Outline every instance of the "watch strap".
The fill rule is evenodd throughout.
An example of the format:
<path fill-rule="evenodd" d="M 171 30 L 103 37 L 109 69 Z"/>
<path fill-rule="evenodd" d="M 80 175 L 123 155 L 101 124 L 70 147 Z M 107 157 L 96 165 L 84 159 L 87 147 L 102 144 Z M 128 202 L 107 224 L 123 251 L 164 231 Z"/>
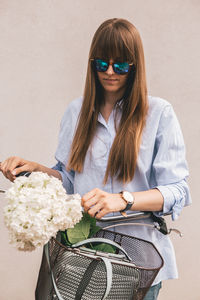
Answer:
<path fill-rule="evenodd" d="M 123 191 L 122 191 L 119 193 L 124 201 L 126 201 L 127 204 L 125 208 L 119 212 L 124 212 L 131 209 L 132 206 L 134 202 L 135 201 L 131 202 L 127 202 L 127 201 L 123 196 Z"/>
<path fill-rule="evenodd" d="M 127 203 L 127 204 L 125 208 L 126 209 L 124 209 L 119 212 L 124 212 L 128 210 L 130 210 L 131 206 L 132 208 L 133 203 Z"/>

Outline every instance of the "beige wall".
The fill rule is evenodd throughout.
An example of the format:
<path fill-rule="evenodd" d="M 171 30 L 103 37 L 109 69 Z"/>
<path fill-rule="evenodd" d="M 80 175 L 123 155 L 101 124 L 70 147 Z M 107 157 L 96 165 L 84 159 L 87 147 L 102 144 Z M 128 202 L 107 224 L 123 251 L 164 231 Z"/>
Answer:
<path fill-rule="evenodd" d="M 116 16 L 126 18 L 133 22 L 139 30 L 143 40 L 146 58 L 148 85 L 150 94 L 165 98 L 172 103 L 180 121 L 183 131 L 187 148 L 187 155 L 191 176 L 189 181 L 193 198 L 193 205 L 185 209 L 180 218 L 173 226 L 180 228 L 185 236 L 181 239 L 173 233 L 172 237 L 177 255 L 180 279 L 166 282 L 162 290 L 160 300 L 175 300 L 180 299 L 199 300 L 200 264 L 199 213 L 200 209 L 198 187 L 200 126 L 199 125 L 199 73 L 200 65 L 199 48 L 200 4 L 199 0 L 156 0 L 146 1 L 142 0 L 108 1 L 76 0 L 72 1 L 62 0 L 0 0 L 0 146 L 0 161 L 13 154 L 51 166 L 54 162 L 54 154 L 56 147 L 60 120 L 68 102 L 82 94 L 86 69 L 86 63 L 91 39 L 96 29 L 103 20 Z M 21 253 L 11 247 L 8 243 L 7 231 L 4 226 L 1 208 L 0 226 L 1 230 L 0 263 L 1 300 L 33 300 L 35 287 L 41 254 L 41 249 L 31 253 Z M 9 183 L 0 174 L 0 187 L 9 188 Z M 3 209 L 6 202 L 0 194 L 0 205 Z"/>

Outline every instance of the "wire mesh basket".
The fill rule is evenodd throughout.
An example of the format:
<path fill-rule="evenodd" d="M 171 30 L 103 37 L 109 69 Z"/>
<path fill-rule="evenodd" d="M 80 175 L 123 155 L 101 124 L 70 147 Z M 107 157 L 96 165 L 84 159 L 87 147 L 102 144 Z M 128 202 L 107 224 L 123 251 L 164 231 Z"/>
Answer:
<path fill-rule="evenodd" d="M 140 279 L 138 283 L 137 289 L 135 289 L 134 297 L 130 298 L 126 298 L 122 296 L 118 298 L 107 298 L 110 299 L 122 299 L 120 300 L 131 299 L 138 300 L 143 299 L 146 293 L 147 292 L 162 266 L 163 266 L 164 262 L 162 257 L 156 248 L 151 242 L 138 238 L 113 231 L 105 230 L 101 230 L 95 235 L 98 237 L 102 237 L 117 242 L 128 254 L 132 261 L 138 269 Z"/>
<path fill-rule="evenodd" d="M 53 280 L 51 277 L 45 255 L 43 255 L 42 265 L 40 271 L 37 288 L 38 291 L 42 290 L 43 295 L 36 295 L 36 300 L 50 300 L 54 299 L 59 300 L 98 300 L 102 299 L 111 300 L 127 300 L 131 299 L 138 300 L 142 300 L 147 292 L 160 269 L 163 265 L 163 260 L 158 251 L 152 243 L 141 239 L 115 232 L 103 229 L 98 232 L 93 240 L 100 238 L 108 239 L 112 242 L 116 242 L 122 248 L 118 248 L 115 255 L 110 256 L 102 252 L 90 253 L 90 249 L 77 247 L 73 249 L 66 247 L 53 237 L 48 244 L 49 248 L 49 263 L 51 267 Z M 107 257 L 112 265 L 112 275 L 110 287 L 108 293 L 106 292 L 108 287 L 108 275 L 109 271 L 106 267 L 102 257 Z M 126 251 L 131 262 L 123 255 Z M 51 283 L 55 280 L 55 284 Z"/>

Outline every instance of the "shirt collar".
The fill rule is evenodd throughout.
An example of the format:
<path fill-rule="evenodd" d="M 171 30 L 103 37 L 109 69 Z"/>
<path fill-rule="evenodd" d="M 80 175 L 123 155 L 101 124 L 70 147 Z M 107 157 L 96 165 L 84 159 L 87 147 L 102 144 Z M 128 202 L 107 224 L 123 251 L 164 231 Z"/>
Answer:
<path fill-rule="evenodd" d="M 123 105 L 124 98 L 120 98 L 122 99 L 119 99 L 116 103 L 114 108 L 117 108 L 115 107 L 122 109 Z M 93 108 L 93 112 L 95 112 L 95 108 Z"/>
<path fill-rule="evenodd" d="M 123 105 L 124 98 L 120 98 L 122 99 L 118 100 L 115 107 L 122 109 Z"/>

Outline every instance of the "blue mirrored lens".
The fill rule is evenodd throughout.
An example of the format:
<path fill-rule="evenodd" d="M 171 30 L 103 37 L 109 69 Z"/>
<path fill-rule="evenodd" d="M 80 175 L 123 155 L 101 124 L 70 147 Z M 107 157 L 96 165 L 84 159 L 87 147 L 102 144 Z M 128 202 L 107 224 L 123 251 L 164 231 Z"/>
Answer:
<path fill-rule="evenodd" d="M 119 74 L 124 74 L 128 73 L 129 69 L 129 64 L 127 62 L 123 62 L 121 63 L 114 63 L 113 67 L 114 71 L 115 72 Z"/>
<path fill-rule="evenodd" d="M 96 66 L 96 70 L 100 72 L 105 72 L 108 68 L 108 63 L 102 60 L 98 59 L 96 59 L 95 62 Z"/>

